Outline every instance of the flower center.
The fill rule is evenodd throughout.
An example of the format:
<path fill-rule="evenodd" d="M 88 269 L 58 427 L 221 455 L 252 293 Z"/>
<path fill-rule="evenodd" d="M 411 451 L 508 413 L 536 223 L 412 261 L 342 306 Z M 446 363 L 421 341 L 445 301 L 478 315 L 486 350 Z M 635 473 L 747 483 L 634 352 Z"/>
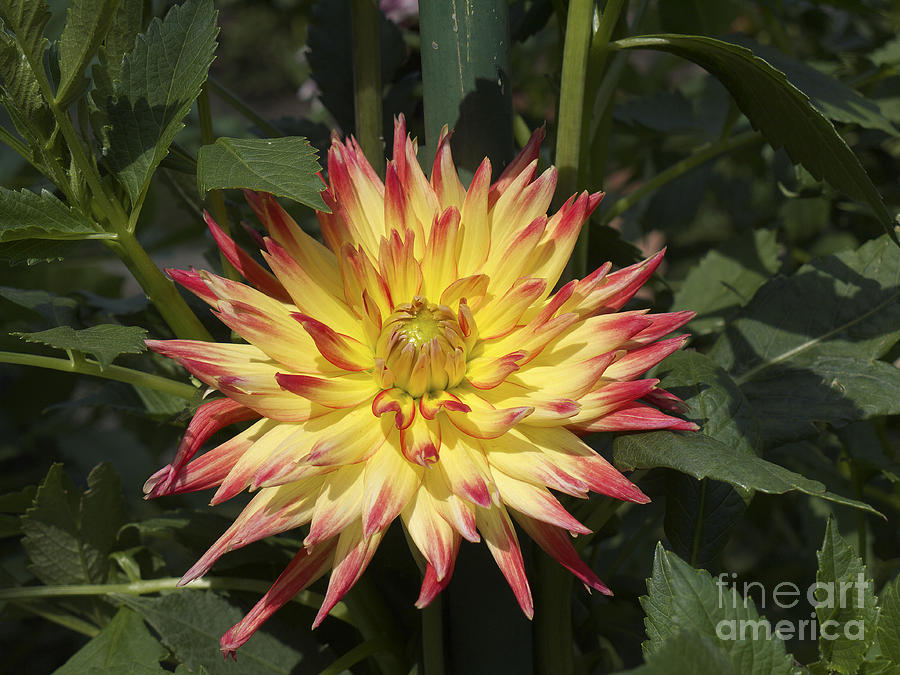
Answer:
<path fill-rule="evenodd" d="M 376 345 L 376 357 L 382 359 L 393 380 L 393 386 L 400 387 L 416 398 L 428 392 L 442 391 L 459 383 L 465 375 L 466 353 L 465 338 L 454 313 L 447 306 L 428 303 L 424 298 L 417 296 L 412 302 L 396 306 L 394 311 L 384 323 L 381 334 Z"/>

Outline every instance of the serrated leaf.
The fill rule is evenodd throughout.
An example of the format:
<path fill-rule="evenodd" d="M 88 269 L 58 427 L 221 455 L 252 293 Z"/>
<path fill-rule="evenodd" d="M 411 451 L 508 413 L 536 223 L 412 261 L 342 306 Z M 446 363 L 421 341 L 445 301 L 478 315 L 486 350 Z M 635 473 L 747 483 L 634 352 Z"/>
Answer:
<path fill-rule="evenodd" d="M 145 33 L 138 37 L 134 49 L 124 59 L 119 77 L 113 84 L 113 95 L 104 101 L 95 101 L 102 110 L 109 125 L 107 160 L 132 199 L 136 199 L 145 189 L 155 169 L 165 156 L 174 137 L 183 126 L 183 120 L 200 91 L 213 58 L 218 30 L 216 23 L 217 13 L 211 0 L 188 0 L 184 4 L 173 7 L 163 20 L 155 19 Z"/>
<path fill-rule="evenodd" d="M 697 312 L 697 317 L 690 322 L 688 328 L 697 335 L 720 331 L 734 310 L 748 303 L 758 289 L 778 268 L 778 246 L 774 232 L 769 230 L 757 230 L 746 233 L 710 252 L 694 265 L 674 296 L 673 311 L 688 309 Z"/>
<path fill-rule="evenodd" d="M 88 477 L 88 491 L 82 495 L 72 482 L 63 472 L 61 464 L 54 464 L 39 487 L 32 507 L 22 516 L 23 546 L 31 561 L 31 569 L 38 578 L 48 584 L 102 583 L 106 581 L 109 567 L 108 557 L 115 544 L 116 534 L 125 521 L 120 482 L 110 465 L 104 463 L 97 466 Z"/>
<path fill-rule="evenodd" d="M 708 478 L 728 483 L 745 490 L 754 490 L 774 494 L 796 491 L 877 514 L 882 515 L 868 504 L 828 492 L 825 485 L 818 481 L 808 479 L 783 467 L 751 454 L 745 454 L 711 437 L 697 433 L 660 431 L 615 437 L 613 444 L 614 464 L 622 471 L 662 467 L 674 469 L 698 479 Z"/>
<path fill-rule="evenodd" d="M 43 30 L 51 15 L 45 0 L 0 0 L 0 11 L 5 22 L 9 25 L 27 58 L 31 64 L 40 63 L 45 46 L 45 39 L 43 35 Z"/>
<path fill-rule="evenodd" d="M 900 339 L 900 252 L 884 235 L 854 251 L 847 251 L 803 265 L 791 278 L 774 278 L 761 287 L 750 303 L 737 314 L 708 355 L 732 375 L 758 414 L 764 446 L 804 437 L 813 431 L 811 422 L 821 420 L 835 425 L 900 411 L 900 369 L 878 359 Z"/>
<path fill-rule="evenodd" d="M 718 675 L 744 675 L 744 671 L 733 663 L 721 642 L 693 630 L 683 630 L 678 633 L 678 638 L 665 641 L 657 650 L 647 656 L 645 664 L 637 668 L 625 671 L 620 671 L 620 675 L 697 675 L 698 664 L 703 664 L 704 671 Z"/>
<path fill-rule="evenodd" d="M 104 672 L 113 675 L 150 675 L 169 672 L 163 669 L 158 663 L 169 653 L 152 635 L 139 615 L 127 608 L 121 608 L 97 636 L 92 639 L 55 671 L 54 675 L 99 675 Z"/>
<path fill-rule="evenodd" d="M 878 624 L 877 639 L 880 650 L 883 655 L 896 665 L 900 667 L 900 577 L 896 577 L 884 586 L 879 594 L 880 615 Z"/>
<path fill-rule="evenodd" d="M 58 325 L 70 322 L 74 316 L 78 306 L 78 302 L 72 298 L 61 296 L 40 289 L 21 289 L 6 287 L 0 287 L 0 296 L 17 305 L 32 310 L 51 322 Z"/>
<path fill-rule="evenodd" d="M 234 673 L 233 665 L 222 660 L 219 644 L 220 636 L 242 617 L 241 611 L 212 592 L 183 591 L 156 598 L 129 596 L 117 596 L 119 602 L 140 614 L 159 634 L 162 641 L 184 665 L 194 669 L 205 666 L 211 675 L 230 675 Z M 307 630 L 293 633 L 297 645 L 302 645 L 300 652 L 282 643 L 263 631 L 259 631 L 239 652 L 241 674 L 272 673 L 310 672 L 317 672 L 328 664 L 317 653 L 319 649 Z"/>
<path fill-rule="evenodd" d="M 101 368 L 105 368 L 111 364 L 115 357 L 123 353 L 140 353 L 146 350 L 144 342 L 148 332 L 141 327 L 124 326 L 113 324 L 105 324 L 80 330 L 76 330 L 68 326 L 62 326 L 34 333 L 13 333 L 28 342 L 44 344 L 59 349 L 72 350 L 93 355 L 97 360 Z"/>
<path fill-rule="evenodd" d="M 52 115 L 41 92 L 40 86 L 27 59 L 23 58 L 20 49 L 13 36 L 7 33 L 4 25 L 0 21 L 0 78 L 2 85 L 0 92 L 2 102 L 17 130 L 29 144 L 33 153 L 53 129 Z"/>
<path fill-rule="evenodd" d="M 316 151 L 304 137 L 285 137 L 273 139 L 253 139 L 219 138 L 212 144 L 201 147 L 198 157 L 197 175 L 199 192 L 203 194 L 212 189 L 244 188 L 266 192 L 293 200 L 319 210 L 328 210 L 319 192 L 326 187 L 317 174 L 322 170 L 316 158 Z"/>
<path fill-rule="evenodd" d="M 113 235 L 99 232 L 91 220 L 75 209 L 67 206 L 46 190 L 42 190 L 40 194 L 25 189 L 18 191 L 0 187 L 0 243 L 35 238 L 39 239 L 68 240 L 103 238 L 112 238 Z"/>
<path fill-rule="evenodd" d="M 60 38 L 59 45 L 60 82 L 56 95 L 57 103 L 64 105 L 81 92 L 87 84 L 87 80 L 82 76 L 89 63 L 94 56 L 111 25 L 120 0 L 74 0 L 68 9 L 66 23 Z"/>
<path fill-rule="evenodd" d="M 856 156 L 828 120 L 809 102 L 809 97 L 790 83 L 783 73 L 745 48 L 709 37 L 668 34 L 658 34 L 627 38 L 614 43 L 618 48 L 639 49 L 653 49 L 672 53 L 692 61 L 712 73 L 731 93 L 740 109 L 774 148 L 784 147 L 793 162 L 801 164 L 815 177 L 827 181 L 831 186 L 855 199 L 869 204 L 891 238 L 900 246 L 894 230 L 894 221 L 879 193 Z"/>
<path fill-rule="evenodd" d="M 818 602 L 816 612 L 820 628 L 819 646 L 822 657 L 830 670 L 849 675 L 856 673 L 875 637 L 878 614 L 872 579 L 867 579 L 866 569 L 862 561 L 851 546 L 842 538 L 833 519 L 829 519 L 822 548 L 817 554 L 819 565 L 816 577 L 818 589 L 814 592 Z"/>
<path fill-rule="evenodd" d="M 835 78 L 772 47 L 761 45 L 753 40 L 742 36 L 729 35 L 728 41 L 750 49 L 784 74 L 792 84 L 808 96 L 811 102 L 823 115 L 832 120 L 846 123 L 857 124 L 866 128 L 877 129 L 894 136 L 898 135 L 898 131 L 882 114 L 877 104 Z"/>
<path fill-rule="evenodd" d="M 764 634 L 768 621 L 760 617 L 752 600 L 740 598 L 737 593 L 722 589 L 705 570 L 695 570 L 677 556 L 666 551 L 658 543 L 655 554 L 652 577 L 647 580 L 648 595 L 641 597 L 641 604 L 646 613 L 645 623 L 648 639 L 643 645 L 648 660 L 663 649 L 667 642 L 680 639 L 682 633 L 694 633 L 705 637 L 721 649 L 738 672 L 749 675 L 773 675 L 791 672 L 792 658 L 786 653 L 783 641 L 774 635 L 774 627 L 769 626 L 773 639 L 753 639 L 755 626 Z M 741 621 L 750 626 L 750 630 L 741 630 Z M 721 635 L 731 635 L 733 639 L 722 639 Z"/>

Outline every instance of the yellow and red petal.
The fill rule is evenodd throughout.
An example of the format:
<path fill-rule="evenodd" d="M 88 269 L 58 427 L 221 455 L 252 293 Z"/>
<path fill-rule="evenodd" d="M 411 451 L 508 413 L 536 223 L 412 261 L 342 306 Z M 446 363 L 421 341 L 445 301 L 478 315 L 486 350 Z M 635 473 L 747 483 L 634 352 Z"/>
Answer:
<path fill-rule="evenodd" d="M 582 581 L 588 589 L 594 589 L 606 595 L 613 595 L 610 590 L 580 558 L 573 545 L 569 536 L 564 530 L 536 519 L 531 518 L 526 515 L 512 511 L 512 516 L 533 540 L 548 554 Z"/>
<path fill-rule="evenodd" d="M 310 549 L 302 547 L 264 596 L 257 603 L 243 618 L 223 635 L 220 642 L 220 648 L 224 655 L 235 657 L 236 650 L 246 642 L 272 614 L 289 601 L 298 593 L 313 583 L 331 568 L 337 541 L 335 540 Z"/>
<path fill-rule="evenodd" d="M 417 415 L 411 424 L 402 430 L 400 436 L 400 449 L 403 455 L 408 461 L 426 468 L 438 461 L 441 444 L 441 434 L 440 425 L 437 421 L 428 419 L 421 415 Z"/>
<path fill-rule="evenodd" d="M 363 497 L 364 485 L 365 463 L 344 466 L 329 475 L 329 479 L 322 482 L 321 490 L 316 498 L 309 532 L 304 541 L 304 546 L 314 546 L 338 534 L 355 521 L 359 523 Z"/>
<path fill-rule="evenodd" d="M 469 408 L 469 412 L 460 412 L 445 406 L 446 416 L 453 424 L 460 431 L 474 438 L 483 439 L 496 438 L 504 434 L 535 411 L 531 406 L 519 406 L 504 408 L 497 408 L 491 403 L 472 391 L 468 391 L 462 387 L 458 387 L 453 392 L 463 404 Z"/>
<path fill-rule="evenodd" d="M 490 506 L 498 496 L 483 450 L 476 440 L 460 432 L 452 425 L 442 420 L 441 425 L 441 451 L 440 460 L 436 465 L 444 479 L 451 493 L 469 502 L 485 507 Z"/>
<path fill-rule="evenodd" d="M 479 531 L 512 590 L 523 612 L 529 619 L 533 618 L 534 610 L 532 596 L 525 571 L 521 551 L 516 534 L 506 509 L 502 506 L 494 508 L 476 507 L 476 515 Z"/>
<path fill-rule="evenodd" d="M 374 355 L 371 347 L 350 336 L 339 333 L 328 326 L 310 316 L 300 313 L 293 313 L 292 317 L 300 323 L 313 340 L 320 354 L 328 361 L 339 368 L 349 371 L 361 371 L 372 367 Z"/>
<path fill-rule="evenodd" d="M 383 530 L 400 514 L 421 484 L 423 468 L 408 461 L 399 450 L 399 439 L 386 442 L 376 454 L 366 463 L 362 515 L 363 533 L 367 538 L 375 532 Z"/>
<path fill-rule="evenodd" d="M 502 502 L 508 507 L 541 521 L 564 529 L 576 534 L 588 534 L 592 532 L 566 511 L 554 496 L 545 487 L 511 477 L 492 465 L 492 475 L 499 491 Z"/>
<path fill-rule="evenodd" d="M 328 408 L 344 408 L 353 407 L 372 398 L 378 393 L 378 389 L 372 377 L 364 373 L 349 373 L 327 379 L 304 375 L 278 372 L 274 377 L 281 388 L 298 396 Z"/>
<path fill-rule="evenodd" d="M 334 565 L 326 593 L 325 599 L 313 622 L 313 628 L 317 627 L 337 603 L 356 582 L 365 570 L 380 543 L 383 533 L 378 531 L 367 537 L 363 536 L 361 524 L 358 520 L 340 533 L 334 555 Z"/>

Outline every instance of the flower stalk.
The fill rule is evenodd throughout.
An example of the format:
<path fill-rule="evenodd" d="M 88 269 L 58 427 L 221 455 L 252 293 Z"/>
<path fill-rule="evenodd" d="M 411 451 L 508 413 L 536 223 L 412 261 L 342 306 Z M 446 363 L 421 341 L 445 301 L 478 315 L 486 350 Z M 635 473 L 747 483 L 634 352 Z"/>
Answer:
<path fill-rule="evenodd" d="M 352 0 L 352 11 L 354 99 L 355 125 L 356 136 L 365 156 L 380 177 L 384 176 L 384 155 L 382 137 L 383 122 L 381 69 L 379 25 L 379 10 L 374 0 Z"/>

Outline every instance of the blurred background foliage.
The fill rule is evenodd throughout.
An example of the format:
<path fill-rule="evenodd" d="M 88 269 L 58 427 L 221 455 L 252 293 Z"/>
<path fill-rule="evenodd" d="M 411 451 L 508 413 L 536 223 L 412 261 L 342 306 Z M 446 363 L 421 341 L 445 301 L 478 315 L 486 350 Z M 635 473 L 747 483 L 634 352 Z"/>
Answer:
<path fill-rule="evenodd" d="M 846 198 L 759 138 L 683 171 L 613 217 L 611 207 L 701 148 L 751 128 L 722 84 L 705 70 L 672 54 L 622 51 L 610 57 L 618 75 L 611 112 L 592 118 L 584 186 L 608 192 L 592 223 L 588 269 L 607 261 L 624 266 L 666 245 L 666 262 L 635 306 L 699 310 L 691 345 L 704 354 L 769 279 L 786 279 L 818 257 L 855 250 L 885 231 L 866 206 Z M 770 588 L 785 580 L 804 588 L 814 580 L 825 521 L 833 517 L 880 589 L 900 565 L 898 427 L 895 417 L 859 415 L 860 420 L 810 418 L 799 435 L 750 449 L 840 495 L 869 502 L 887 518 L 803 494 L 757 494 L 659 467 L 641 475 L 641 487 L 655 499 L 649 506 L 619 508 L 582 552 L 616 594 L 611 600 L 576 591 L 571 595 L 577 672 L 603 673 L 640 665 L 645 627 L 641 604 L 658 540 L 697 568 L 732 572 Z M 118 383 L 5 364 L 0 369 L 0 570 L 3 586 L 34 583 L 35 572 L 21 543 L 22 515 L 55 462 L 81 491 L 89 481 L 122 513 L 112 549 L 119 552 L 103 579 L 177 577 L 215 540 L 241 508 L 240 498 L 209 511 L 203 493 L 145 503 L 140 488 L 146 478 L 171 458 L 189 415 L 180 400 Z M 715 36 L 749 47 L 787 75 L 839 129 L 890 208 L 900 205 L 900 7 L 886 0 L 636 0 L 628 3 L 614 37 L 661 32 Z M 198 595 L 187 607 L 141 596 L 110 604 L 87 598 L 3 602 L 0 625 L 5 673 L 48 673 L 62 665 L 110 620 L 126 622 L 115 607 L 130 607 L 149 623 L 127 628 L 144 651 L 164 642 L 156 667 L 229 672 L 271 672 L 257 654 L 277 655 L 279 672 L 317 672 L 361 641 L 353 624 L 332 619 L 310 634 L 314 610 L 300 601 L 277 613 L 236 668 L 222 665 L 215 639 L 280 571 L 300 539 L 289 535 L 257 543 L 223 558 L 215 570 L 221 576 L 259 581 L 255 586 Z M 350 0 L 217 0 L 219 44 L 210 74 L 216 136 L 303 135 L 325 156 L 331 132 L 354 133 Z M 111 323 L 145 327 L 152 338 L 171 335 L 122 264 L 90 240 L 60 262 L 0 266 L 0 350 L 58 354 L 21 341 L 14 333 Z M 202 139 L 195 107 L 152 183 L 138 226 L 141 241 L 160 267 L 221 267 L 202 219 L 194 165 Z M 542 163 L 552 162 L 566 7 L 565 0 L 510 0 L 511 78 L 517 144 L 539 125 L 548 124 Z M 424 140 L 419 28 L 413 3 L 384 2 L 380 26 L 385 138 L 391 139 L 394 115 L 405 114 L 412 133 Z M 409 662 L 418 660 L 418 613 L 412 606 L 419 575 L 395 526 L 366 575 L 360 594 L 377 595 Z M 17 154 L 1 148 L 0 183 L 9 188 L 54 188 Z M 151 354 L 123 354 L 115 363 L 184 379 L 175 365 Z M 478 654 L 453 649 L 455 635 L 447 656 L 451 672 L 489 672 Z M 203 630 L 187 648 L 167 633 L 178 615 Z M 816 641 L 792 640 L 787 647 L 800 664 L 820 659 Z M 46 35 L 53 41 L 62 30 L 67 0 L 52 0 Z M 237 191 L 230 191 L 225 202 L 232 223 L 251 218 Z M 765 608 L 770 620 L 806 618 L 810 609 L 802 604 L 794 611 Z M 188 299 L 215 338 L 231 338 L 194 300 Z M 311 211 L 295 204 L 287 207 L 310 233 L 318 229 Z M 145 1 L 145 18 L 164 15 L 170 2 Z M 380 672 L 384 664 L 365 658 L 352 672 Z M 772 312 L 792 310 L 771 287 Z M 527 621 L 502 609 L 517 630 L 528 633 Z M 893 343 L 879 361 L 896 364 L 900 351 Z M 612 439 L 596 438 L 597 449 L 613 454 Z M 258 120 L 239 113 L 237 98 L 254 110 Z M 475 584 L 503 586 L 499 572 Z M 506 653 L 510 673 L 525 657 Z"/>

